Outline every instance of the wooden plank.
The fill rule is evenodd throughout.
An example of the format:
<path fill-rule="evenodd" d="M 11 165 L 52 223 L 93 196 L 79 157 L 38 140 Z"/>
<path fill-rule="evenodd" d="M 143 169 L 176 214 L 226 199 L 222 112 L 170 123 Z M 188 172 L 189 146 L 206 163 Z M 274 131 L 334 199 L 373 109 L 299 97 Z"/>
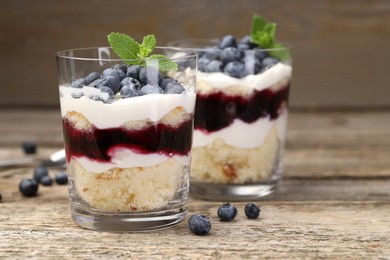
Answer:
<path fill-rule="evenodd" d="M 58 105 L 57 77 L 55 54 L 58 50 L 107 44 L 105 36 L 112 31 L 118 31 L 130 34 L 139 40 L 146 34 L 155 33 L 160 44 L 165 44 L 171 40 L 185 38 L 201 38 L 220 37 L 228 33 L 240 36 L 248 33 L 252 15 L 256 13 L 262 14 L 267 19 L 278 23 L 278 36 L 281 40 L 290 41 L 293 47 L 294 67 L 294 82 L 291 94 L 291 106 L 296 107 L 334 107 L 358 107 L 363 106 L 376 107 L 389 106 L 388 69 L 390 65 L 390 52 L 386 51 L 390 43 L 390 2 L 386 0 L 324 1 L 297 0 L 283 1 L 234 0 L 218 1 L 201 0 L 184 2 L 179 0 L 164 1 L 138 0 L 131 1 L 119 0 L 115 4 L 101 0 L 96 0 L 93 4 L 83 1 L 72 0 L 60 2 L 47 0 L 33 1 L 21 0 L 17 1 L 3 0 L 0 4 L 0 29 L 3 36 L 0 41 L 0 69 L 4 76 L 1 83 L 4 87 L 0 96 L 0 104 L 19 105 L 23 104 L 46 105 Z"/>

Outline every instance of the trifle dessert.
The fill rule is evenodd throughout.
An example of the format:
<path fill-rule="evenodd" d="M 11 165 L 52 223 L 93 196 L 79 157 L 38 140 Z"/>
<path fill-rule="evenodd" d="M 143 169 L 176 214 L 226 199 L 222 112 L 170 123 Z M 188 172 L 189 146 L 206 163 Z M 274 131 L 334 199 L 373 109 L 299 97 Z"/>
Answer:
<path fill-rule="evenodd" d="M 281 165 L 284 146 L 287 113 L 287 103 L 292 73 L 291 61 L 288 48 L 276 43 L 274 38 L 275 24 L 268 23 L 259 16 L 255 16 L 252 25 L 252 33 L 238 40 L 232 35 L 225 36 L 220 40 L 208 41 L 209 46 L 204 47 L 206 41 L 178 42 L 174 44 L 189 47 L 201 47 L 199 57 L 197 83 L 197 94 L 191 180 L 191 191 L 194 196 L 205 199 L 230 201 L 261 197 L 272 193 L 281 177 Z"/>
<path fill-rule="evenodd" d="M 108 36 L 112 48 L 95 48 L 65 51 L 58 54 L 58 63 L 60 71 L 60 101 L 66 156 L 70 178 L 70 190 L 73 219 L 83 227 L 119 231 L 149 229 L 173 224 L 185 217 L 189 180 L 195 99 L 196 56 L 185 54 L 172 60 L 160 54 L 143 57 L 138 53 L 138 59 L 122 58 L 120 50 L 115 49 L 116 37 L 124 42 L 131 37 L 116 33 Z M 141 48 L 151 47 L 146 36 L 142 44 L 138 44 L 139 52 L 146 51 Z M 172 71 L 178 77 L 174 78 L 167 75 Z M 186 68 L 178 67 L 176 63 L 186 64 Z M 131 45 L 128 50 L 134 51 Z"/>

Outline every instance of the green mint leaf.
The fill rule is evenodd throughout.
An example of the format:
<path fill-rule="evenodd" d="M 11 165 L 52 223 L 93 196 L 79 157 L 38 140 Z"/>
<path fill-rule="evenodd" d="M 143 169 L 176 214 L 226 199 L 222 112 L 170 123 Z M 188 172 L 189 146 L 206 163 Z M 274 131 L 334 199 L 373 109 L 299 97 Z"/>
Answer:
<path fill-rule="evenodd" d="M 276 23 L 269 23 L 260 16 L 256 15 L 253 18 L 252 22 L 251 37 L 251 41 L 255 43 L 256 43 L 263 48 L 268 48 L 272 46 L 275 42 Z"/>
<path fill-rule="evenodd" d="M 138 59 L 139 57 L 140 49 L 140 45 L 133 39 L 129 36 L 125 34 L 112 32 L 112 33 L 107 36 L 108 40 L 109 43 L 113 50 L 118 56 L 119 57 L 124 60 L 125 63 L 129 65 L 134 64 L 138 63 L 137 62 L 133 61 L 127 61 L 125 60 L 134 59 Z"/>
<path fill-rule="evenodd" d="M 159 65 L 158 69 L 161 71 L 175 71 L 179 68 L 178 67 L 177 63 L 169 59 L 165 56 L 160 54 L 154 54 L 149 56 L 150 59 L 158 59 L 158 65 Z"/>
<path fill-rule="evenodd" d="M 148 35 L 143 38 L 143 41 L 140 46 L 140 52 L 139 54 L 140 58 L 144 58 L 146 57 L 153 52 L 154 49 L 156 44 L 156 40 L 154 35 Z"/>

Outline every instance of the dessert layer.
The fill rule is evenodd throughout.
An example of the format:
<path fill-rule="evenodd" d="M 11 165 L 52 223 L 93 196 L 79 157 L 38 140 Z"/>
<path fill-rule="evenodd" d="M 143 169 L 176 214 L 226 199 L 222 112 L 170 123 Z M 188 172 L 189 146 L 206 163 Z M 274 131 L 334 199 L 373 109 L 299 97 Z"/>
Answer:
<path fill-rule="evenodd" d="M 215 138 L 212 143 L 205 146 L 197 147 L 193 148 L 191 171 L 191 179 L 194 181 L 214 183 L 226 183 L 237 184 L 263 182 L 268 180 L 274 173 L 278 171 L 279 164 L 277 162 L 278 158 L 281 154 L 283 147 L 283 142 L 278 137 L 278 130 L 276 125 L 274 125 L 265 139 L 262 145 L 254 148 L 239 148 L 228 145 L 220 138 Z M 243 132 L 243 135 L 247 134 Z"/>
<path fill-rule="evenodd" d="M 120 127 L 128 121 L 147 120 L 154 122 L 161 120 L 164 116 L 177 107 L 181 107 L 188 113 L 193 113 L 195 104 L 196 94 L 192 93 L 180 94 L 153 94 L 131 98 L 119 99 L 110 104 L 92 100 L 85 96 L 78 98 L 72 98 L 72 92 L 80 90 L 67 86 L 60 86 L 60 96 L 61 113 L 63 118 L 69 112 L 77 112 L 83 115 L 92 124 L 99 129 Z M 83 87 L 81 90 L 87 91 L 95 88 L 87 87 Z"/>
<path fill-rule="evenodd" d="M 104 211 L 117 212 L 125 212 L 148 211 L 165 207 L 174 198 L 176 191 L 186 187 L 188 183 L 186 166 L 180 165 L 175 160 L 170 159 L 160 164 L 149 167 L 118 168 L 114 168 L 99 174 L 92 174 L 87 170 L 76 160 L 72 159 L 69 164 L 69 171 L 73 178 L 74 185 L 79 197 L 91 206 Z"/>

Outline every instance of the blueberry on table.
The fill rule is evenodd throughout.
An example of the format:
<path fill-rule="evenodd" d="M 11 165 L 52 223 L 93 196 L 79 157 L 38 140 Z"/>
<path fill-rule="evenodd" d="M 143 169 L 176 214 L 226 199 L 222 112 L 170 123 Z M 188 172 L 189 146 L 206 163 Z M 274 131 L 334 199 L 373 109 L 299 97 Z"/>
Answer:
<path fill-rule="evenodd" d="M 127 72 L 128 67 L 124 64 L 116 64 L 111 68 L 113 69 L 122 71 L 125 75 Z"/>
<path fill-rule="evenodd" d="M 230 63 L 228 62 L 237 61 L 239 58 L 240 60 L 240 52 L 238 52 L 236 48 L 232 47 L 228 47 L 221 51 L 220 56 L 220 60 L 225 64 Z"/>
<path fill-rule="evenodd" d="M 236 61 L 232 61 L 234 62 L 230 62 L 225 66 L 224 71 L 226 74 L 232 77 L 239 78 L 241 78 L 245 76 L 245 67 L 243 63 Z"/>
<path fill-rule="evenodd" d="M 135 87 L 135 85 L 130 83 L 130 84 L 125 85 L 121 88 L 120 93 L 121 97 L 124 98 L 134 97 L 139 96 L 139 89 Z"/>
<path fill-rule="evenodd" d="M 139 75 L 140 71 L 142 68 L 142 66 L 140 65 L 132 65 L 127 68 L 126 77 L 129 77 L 134 78 L 139 80 Z"/>
<path fill-rule="evenodd" d="M 227 35 L 222 38 L 220 43 L 219 46 L 222 49 L 224 49 L 228 47 L 236 47 L 237 45 L 235 38 L 233 35 Z"/>
<path fill-rule="evenodd" d="M 95 80 L 100 79 L 101 75 L 97 72 L 92 72 L 86 76 L 85 79 L 85 84 L 88 85 L 95 81 Z"/>
<path fill-rule="evenodd" d="M 164 76 L 166 77 L 162 77 L 159 82 L 159 86 L 164 90 L 165 90 L 169 82 L 170 83 L 177 83 L 177 80 L 176 80 L 169 76 Z"/>
<path fill-rule="evenodd" d="M 249 203 L 245 205 L 245 212 L 246 216 L 250 219 L 257 219 L 259 217 L 261 209 L 258 207 L 253 203 Z"/>
<path fill-rule="evenodd" d="M 42 166 L 38 166 L 38 167 L 34 169 L 33 176 L 33 177 L 36 181 L 40 182 L 41 178 L 43 178 L 43 177 L 48 175 L 48 169 L 46 167 Z"/>
<path fill-rule="evenodd" d="M 228 203 L 225 203 L 219 207 L 217 212 L 218 216 L 222 222 L 223 221 L 228 222 L 234 220 L 234 219 L 237 215 L 237 208 Z"/>
<path fill-rule="evenodd" d="M 222 65 L 223 65 L 221 61 L 217 60 L 212 60 L 206 67 L 207 72 L 221 72 L 222 70 Z"/>
<path fill-rule="evenodd" d="M 140 95 L 156 94 L 162 94 L 163 92 L 162 87 L 161 89 L 158 85 L 148 84 L 141 88 L 141 90 L 139 92 Z"/>
<path fill-rule="evenodd" d="M 180 94 L 184 92 L 185 90 L 185 89 L 180 83 L 176 82 L 170 82 L 172 83 L 168 83 L 166 87 L 165 93 L 168 94 Z"/>
<path fill-rule="evenodd" d="M 83 88 L 81 87 L 85 86 L 89 84 L 86 84 L 86 82 L 85 78 L 81 78 L 77 79 L 71 82 L 71 87 L 76 88 Z"/>
<path fill-rule="evenodd" d="M 103 79 L 109 76 L 118 78 L 120 82 L 124 77 L 125 79 L 126 75 L 123 71 L 115 69 L 110 68 L 103 70 L 101 77 Z"/>
<path fill-rule="evenodd" d="M 120 86 L 120 82 L 119 78 L 112 76 L 108 76 L 104 78 L 103 78 L 98 87 L 105 86 L 111 88 L 114 93 L 117 93 L 119 90 Z"/>
<path fill-rule="evenodd" d="M 22 147 L 25 154 L 35 154 L 37 149 L 37 146 L 35 142 L 31 140 L 27 140 L 23 142 L 22 143 Z"/>
<path fill-rule="evenodd" d="M 129 85 L 130 84 L 134 86 L 134 89 L 138 89 L 137 90 L 141 88 L 142 86 L 141 82 L 138 79 L 130 77 L 128 77 L 124 78 L 120 83 L 121 88 L 122 87 L 126 85 Z"/>
<path fill-rule="evenodd" d="M 50 176 L 46 175 L 47 176 L 43 176 L 40 180 L 40 184 L 42 184 L 44 186 L 51 186 L 53 182 L 52 178 Z"/>
<path fill-rule="evenodd" d="M 205 235 L 209 233 L 211 229 L 211 223 L 208 217 L 205 216 L 200 214 L 196 214 L 194 215 L 193 215 L 189 218 L 188 223 L 189 228 L 191 231 L 192 232 L 197 235 Z"/>
<path fill-rule="evenodd" d="M 31 197 L 36 195 L 38 190 L 38 182 L 34 179 L 24 179 L 20 182 L 19 186 L 19 190 L 22 194 L 22 195 L 27 197 Z"/>
<path fill-rule="evenodd" d="M 66 185 L 68 182 L 68 177 L 66 173 L 62 171 L 58 173 L 57 173 L 55 177 L 55 182 L 60 185 Z"/>
<path fill-rule="evenodd" d="M 154 85 L 158 85 L 158 83 L 162 77 L 161 73 L 157 70 L 151 67 L 146 67 L 148 68 L 141 68 L 140 72 L 139 73 L 139 78 L 142 84 L 145 85 L 150 84 Z"/>

